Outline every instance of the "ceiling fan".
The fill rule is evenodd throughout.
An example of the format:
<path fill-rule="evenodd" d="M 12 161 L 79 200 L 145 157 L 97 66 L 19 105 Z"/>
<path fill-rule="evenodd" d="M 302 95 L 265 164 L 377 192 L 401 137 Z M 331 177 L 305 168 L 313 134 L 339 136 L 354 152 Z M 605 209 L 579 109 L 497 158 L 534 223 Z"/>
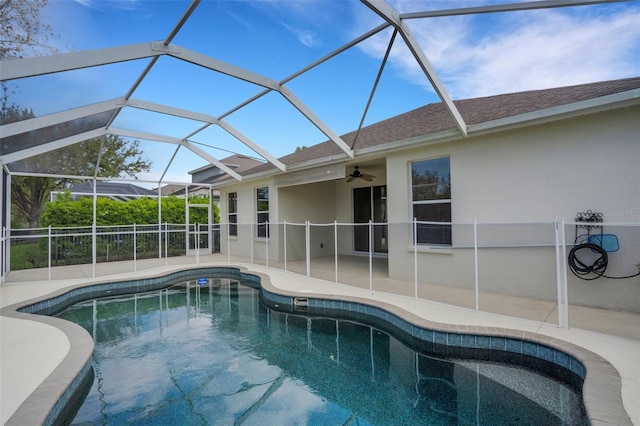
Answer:
<path fill-rule="evenodd" d="M 363 180 L 367 181 L 371 181 L 376 177 L 370 174 L 362 173 L 359 170 L 359 166 L 354 166 L 354 171 L 349 175 L 348 176 L 347 182 L 350 182 L 357 178 L 363 179 Z"/>

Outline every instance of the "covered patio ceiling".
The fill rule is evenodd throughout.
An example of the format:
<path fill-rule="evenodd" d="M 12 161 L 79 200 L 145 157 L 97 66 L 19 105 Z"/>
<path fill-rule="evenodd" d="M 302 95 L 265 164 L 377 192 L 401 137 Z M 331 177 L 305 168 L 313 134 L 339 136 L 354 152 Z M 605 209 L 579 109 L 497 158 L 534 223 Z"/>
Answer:
<path fill-rule="evenodd" d="M 279 128 L 282 133 L 296 131 L 292 120 L 303 121 L 303 126 L 313 128 L 320 140 L 330 140 L 338 146 L 345 161 L 358 157 L 357 140 L 349 145 L 338 134 L 357 129 L 372 119 L 368 115 L 394 49 L 406 48 L 434 94 L 434 101 L 443 103 L 462 137 L 467 136 L 467 126 L 446 87 L 412 30 L 412 24 L 429 25 L 429 19 L 588 6 L 612 2 L 603 0 L 576 1 L 572 0 L 539 1 L 488 5 L 401 13 L 384 0 L 363 0 L 357 5 L 377 17 L 374 24 L 343 44 L 283 77 L 272 77 L 269 72 L 254 72 L 244 65 L 227 62 L 200 50 L 202 40 L 192 46 L 181 45 L 180 37 L 183 31 L 194 31 L 191 21 L 198 25 L 207 20 L 210 4 L 194 0 L 180 13 L 173 17 L 175 24 L 166 28 L 166 37 L 160 41 L 153 40 L 60 54 L 2 61 L 0 65 L 0 80 L 22 86 L 46 87 L 39 96 L 50 97 L 56 92 L 42 79 L 52 75 L 67 75 L 69 83 L 69 96 L 59 102 L 60 109 L 32 118 L 0 126 L 0 161 L 8 174 L 40 176 L 51 176 L 43 162 L 26 160 L 56 154 L 68 146 L 91 139 L 102 140 L 107 135 L 146 141 L 145 151 L 153 151 L 156 143 L 172 145 L 171 154 L 153 158 L 157 173 L 147 181 L 158 184 L 174 182 L 169 176 L 176 159 L 185 153 L 198 161 L 189 163 L 192 170 L 203 163 L 216 166 L 235 179 L 242 180 L 241 176 L 220 160 L 231 153 L 244 153 L 270 163 L 282 172 L 287 172 L 287 166 L 278 160 L 279 155 L 266 147 L 259 127 L 248 129 L 245 120 L 232 120 L 235 116 L 244 115 L 248 120 Z M 339 62 L 345 58 L 348 68 L 349 52 L 374 38 L 382 41 L 384 54 L 378 62 L 369 61 L 366 83 L 360 93 L 362 107 L 344 124 L 329 125 L 326 109 L 314 107 L 307 91 L 296 85 L 297 81 L 334 62 L 340 63 L 319 78 L 338 78 L 352 71 Z M 84 103 L 82 94 L 73 93 L 73 81 L 92 75 L 79 73 L 82 69 L 112 70 L 121 90 L 115 97 Z M 171 94 L 167 103 L 157 102 L 149 90 L 151 81 Z M 179 91 L 182 84 L 201 80 L 199 92 Z M 224 103 L 216 99 L 221 87 L 238 87 L 233 96 L 222 96 Z M 249 47 L 247 61 L 255 54 L 257 62 L 270 56 Z M 280 120 L 271 118 L 272 105 L 287 111 Z M 227 148 L 221 141 L 230 139 L 242 146 L 242 151 Z M 158 85 L 157 77 L 171 72 L 175 77 Z M 314 144 L 314 140 L 301 137 L 296 145 Z M 93 176 L 81 176 L 70 173 L 64 177 L 97 178 L 97 165 Z M 256 64 L 252 69 L 264 69 L 268 71 L 271 67 Z M 225 43 L 223 39 L 210 40 L 219 47 Z M 290 145 L 285 152 L 293 152 L 296 146 Z M 158 158 L 164 159 L 164 164 L 158 164 Z M 216 106 L 208 109 L 208 102 Z"/>

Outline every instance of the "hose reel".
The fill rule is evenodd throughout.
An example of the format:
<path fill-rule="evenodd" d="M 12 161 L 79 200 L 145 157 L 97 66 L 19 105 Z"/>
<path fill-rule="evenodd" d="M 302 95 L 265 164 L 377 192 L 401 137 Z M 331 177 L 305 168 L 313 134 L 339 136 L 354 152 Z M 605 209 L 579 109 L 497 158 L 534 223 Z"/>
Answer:
<path fill-rule="evenodd" d="M 588 210 L 585 212 L 579 212 L 576 216 L 576 236 L 573 247 L 568 254 L 568 265 L 573 274 L 579 278 L 585 280 L 594 280 L 601 277 L 612 279 L 620 279 L 631 278 L 640 275 L 640 269 L 637 274 L 633 274 L 628 276 L 616 277 L 605 275 L 609 259 L 608 253 L 619 251 L 619 244 L 617 235 L 603 233 L 603 214 L 598 212 Z M 587 232 L 578 235 L 579 229 L 583 229 Z M 600 229 L 599 233 L 592 233 L 592 229 Z"/>

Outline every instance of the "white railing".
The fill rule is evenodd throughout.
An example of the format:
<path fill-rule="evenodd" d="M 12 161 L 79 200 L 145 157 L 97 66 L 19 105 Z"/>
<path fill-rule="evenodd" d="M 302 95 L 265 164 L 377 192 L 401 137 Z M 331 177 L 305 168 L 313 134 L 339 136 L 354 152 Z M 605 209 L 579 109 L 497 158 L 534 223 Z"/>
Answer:
<path fill-rule="evenodd" d="M 140 261 L 147 259 L 162 259 L 167 266 L 169 258 L 193 254 L 198 262 L 201 250 L 209 250 L 214 241 L 219 241 L 219 226 L 202 224 L 165 224 L 113 226 L 95 226 L 56 228 L 52 227 L 12 230 L 9 237 L 7 230 L 3 229 L 2 250 L 8 254 L 2 258 L 3 278 L 9 270 L 18 270 L 44 268 L 48 270 L 47 278 L 51 281 L 53 268 L 60 266 L 83 265 L 92 265 L 92 276 L 96 277 L 96 265 L 121 261 L 132 261 L 133 272 L 137 271 Z"/>
<path fill-rule="evenodd" d="M 569 327 L 571 304 L 600 309 L 637 313 L 640 308 L 636 303 L 640 295 L 640 223 L 605 223 L 587 230 L 592 236 L 600 234 L 614 236 L 619 242 L 619 250 L 609 254 L 606 276 L 598 278 L 597 285 L 572 274 L 566 262 L 575 241 L 585 237 L 583 223 L 557 219 L 545 222 L 507 223 L 444 223 L 415 221 L 408 223 L 329 223 L 293 222 L 270 223 L 267 238 L 256 238 L 255 224 L 234 224 L 238 235 L 230 236 L 228 224 L 222 224 L 221 245 L 228 261 L 238 259 L 307 276 L 365 288 L 372 292 L 392 292 L 419 299 L 435 300 L 479 311 L 495 312 L 517 317 L 521 315 L 517 304 L 533 299 L 541 302 L 539 315 L 561 327 Z M 420 226 L 433 226 L 432 232 L 445 232 L 448 225 L 451 230 L 451 244 L 447 246 L 422 244 L 417 241 Z M 364 234 L 366 250 L 357 253 L 359 276 L 353 271 L 355 227 L 368 228 Z M 587 264 L 596 259 L 597 253 L 588 250 L 580 255 Z M 502 296 L 509 296 L 518 303 L 505 303 Z M 376 269 L 380 264 L 387 266 L 380 271 Z M 386 238 L 386 244 L 375 245 Z"/>
<path fill-rule="evenodd" d="M 427 299 L 475 310 L 519 316 L 517 304 L 501 302 L 503 297 L 539 300 L 543 309 L 548 309 L 547 320 L 556 322 L 559 327 L 569 327 L 571 303 L 611 310 L 637 312 L 640 278 L 636 276 L 640 261 L 640 224 L 604 224 L 587 228 L 583 224 L 559 220 L 530 223 L 441 223 L 416 221 L 405 223 L 333 223 L 289 222 L 258 224 L 223 224 L 207 225 L 164 224 L 97 227 L 54 228 L 2 231 L 3 271 L 25 269 L 47 270 L 46 279 L 52 280 L 57 266 L 92 265 L 92 276 L 109 274 L 122 269 L 104 267 L 110 262 L 130 261 L 132 273 L 144 268 L 166 266 L 171 262 L 200 264 L 202 253 L 217 253 L 228 262 L 246 262 L 367 289 L 371 292 L 395 293 L 416 299 Z M 567 265 L 567 258 L 576 240 L 584 241 L 590 235 L 609 242 L 607 278 L 600 278 L 597 285 L 573 275 Z M 449 245 L 429 245 L 422 240 L 432 237 L 451 240 Z M 583 261 L 590 262 L 599 255 L 588 250 L 580 255 Z M 258 226 L 269 230 L 259 238 Z"/>

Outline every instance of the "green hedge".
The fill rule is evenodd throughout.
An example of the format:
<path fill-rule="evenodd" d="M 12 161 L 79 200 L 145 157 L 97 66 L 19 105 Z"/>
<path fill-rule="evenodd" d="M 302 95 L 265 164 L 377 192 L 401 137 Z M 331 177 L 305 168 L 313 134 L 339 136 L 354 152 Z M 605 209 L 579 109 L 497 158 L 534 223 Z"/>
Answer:
<path fill-rule="evenodd" d="M 158 223 L 158 201 L 147 197 L 124 202 L 98 197 L 96 205 L 96 221 L 98 226 L 149 225 Z M 57 200 L 46 204 L 42 219 L 42 226 L 55 228 L 91 226 L 93 222 L 93 198 L 82 198 L 72 201 L 70 193 L 60 195 Z M 62 236 L 55 233 L 51 241 L 51 260 L 53 266 L 92 263 L 92 235 L 67 235 L 66 230 Z M 45 267 L 49 264 L 48 249 L 49 241 L 44 233 L 42 238 L 14 239 L 11 250 L 11 269 L 15 270 Z M 166 251 L 165 255 L 176 256 L 185 254 L 185 237 L 183 232 L 170 233 L 166 242 L 164 234 L 152 233 L 138 233 L 136 241 L 136 259 L 157 257 L 159 250 Z M 133 259 L 134 236 L 128 232 L 120 232 L 115 228 L 104 234 L 99 234 L 96 243 L 97 263 Z M 185 224 L 185 199 L 172 196 L 162 199 L 162 223 L 177 224 Z M 190 211 L 190 223 L 208 224 L 207 209 L 193 207 Z M 209 198 L 193 197 L 188 200 L 189 204 L 209 204 Z M 219 208 L 214 204 L 214 223 L 219 223 Z M 219 236 L 215 235 L 213 251 L 219 246 Z"/>
<path fill-rule="evenodd" d="M 98 197 L 96 204 L 96 225 L 101 226 L 111 226 L 141 224 L 158 224 L 158 200 L 145 197 L 125 202 L 117 201 L 103 197 Z M 70 227 L 91 226 L 93 222 L 93 198 L 80 198 L 72 201 L 68 195 L 58 196 L 58 200 L 46 204 L 41 221 L 43 227 Z M 162 214 L 160 223 L 180 224 L 185 222 L 185 199 L 173 196 L 162 198 Z M 190 209 L 190 223 L 197 223 L 204 224 L 208 223 L 207 209 Z M 194 197 L 189 199 L 189 204 L 205 204 L 209 203 L 209 198 Z M 219 222 L 219 214 L 218 207 L 214 204 L 214 223 Z"/>

